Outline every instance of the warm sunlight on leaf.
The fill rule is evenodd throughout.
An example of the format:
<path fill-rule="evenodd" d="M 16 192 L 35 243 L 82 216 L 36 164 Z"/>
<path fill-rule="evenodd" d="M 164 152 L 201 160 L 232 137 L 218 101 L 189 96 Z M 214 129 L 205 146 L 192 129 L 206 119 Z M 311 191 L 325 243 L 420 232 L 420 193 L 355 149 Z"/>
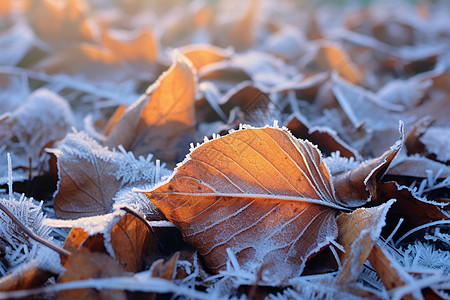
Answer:
<path fill-rule="evenodd" d="M 104 144 L 110 146 L 117 146 L 121 144 L 127 149 L 132 151 L 136 156 L 152 154 L 156 157 L 172 165 L 186 154 L 186 148 L 190 141 L 188 137 L 194 129 L 195 121 L 194 103 L 197 86 L 196 74 L 189 60 L 179 53 L 175 52 L 173 65 L 160 77 L 134 105 L 127 109 L 117 123 L 112 129 Z"/>
<path fill-rule="evenodd" d="M 229 49 L 224 49 L 216 47 L 211 45 L 206 44 L 204 45 L 191 45 L 184 47 L 180 50 L 192 63 L 194 67 L 198 70 L 207 65 L 218 62 L 228 59 L 231 54 L 231 51 L 226 51 Z"/>
<path fill-rule="evenodd" d="M 337 236 L 336 215 L 339 203 L 335 196 L 328 172 L 322 161 L 320 152 L 309 142 L 295 139 L 286 129 L 269 128 L 241 130 L 211 141 L 204 144 L 193 151 L 168 182 L 154 190 L 146 193 L 150 200 L 163 211 L 167 218 L 180 228 L 186 240 L 197 248 L 205 260 L 207 266 L 216 272 L 225 268 L 228 257 L 227 248 L 236 255 L 239 263 L 243 268 L 251 270 L 259 264 L 266 264 L 267 275 L 277 280 L 287 279 L 288 274 L 300 274 L 305 263 L 312 254 L 318 252 Z"/>
<path fill-rule="evenodd" d="M 29 10 L 30 20 L 37 34 L 41 39 L 55 43 L 60 43 L 65 40 L 82 41 L 91 41 L 94 37 L 93 29 L 89 23 L 87 16 L 88 5 L 85 1 L 77 0 L 53 1 L 49 0 L 39 1 L 40 2 L 32 1 Z"/>
<path fill-rule="evenodd" d="M 249 0 L 247 9 L 241 18 L 234 24 L 230 33 L 229 39 L 231 44 L 238 50 L 244 50 L 250 48 L 255 43 L 256 39 L 255 26 L 256 12 L 259 7 L 259 0 Z"/>
<path fill-rule="evenodd" d="M 158 55 L 159 47 L 157 39 L 154 33 L 149 29 L 143 29 L 137 32 L 115 31 L 111 30 L 103 32 L 101 36 L 101 44 L 113 52 L 115 56 L 124 61 L 137 61 L 142 60 L 148 62 L 154 62 Z"/>
<path fill-rule="evenodd" d="M 126 106 L 123 104 L 118 107 L 117 108 L 114 113 L 110 118 L 105 126 L 104 133 L 105 136 L 108 136 L 121 118 L 126 109 Z"/>
<path fill-rule="evenodd" d="M 350 82 L 357 84 L 362 82 L 364 78 L 362 72 L 350 59 L 343 49 L 337 45 L 329 44 L 325 44 L 319 49 L 317 61 L 321 64 L 327 64 L 330 69 L 335 70 L 345 79 Z"/>

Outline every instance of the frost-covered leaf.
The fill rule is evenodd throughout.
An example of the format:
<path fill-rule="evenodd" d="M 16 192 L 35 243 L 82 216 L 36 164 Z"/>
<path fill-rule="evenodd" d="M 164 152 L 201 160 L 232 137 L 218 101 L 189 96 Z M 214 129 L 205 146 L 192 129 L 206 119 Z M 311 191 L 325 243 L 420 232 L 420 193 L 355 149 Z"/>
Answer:
<path fill-rule="evenodd" d="M 195 121 L 194 103 L 197 86 L 196 74 L 189 60 L 179 53 L 175 51 L 172 65 L 147 91 L 139 100 L 126 110 L 115 126 L 113 127 L 104 144 L 113 147 L 121 145 L 126 149 L 132 151 L 136 156 L 152 154 L 171 165 L 178 161 L 185 155 L 186 147 L 190 142 L 187 138 L 193 132 Z"/>
<path fill-rule="evenodd" d="M 85 140 L 78 141 L 76 136 L 72 134 L 67 137 L 59 148 L 50 151 L 57 157 L 59 184 L 57 192 L 54 199 L 54 210 L 58 218 L 72 219 L 82 217 L 100 215 L 111 212 L 113 204 L 113 198 L 119 189 L 121 184 L 116 178 L 115 173 L 119 166 L 113 161 L 114 153 L 99 145 L 93 140 L 85 136 L 81 136 Z"/>
<path fill-rule="evenodd" d="M 277 280 L 282 280 L 301 273 L 308 258 L 329 244 L 337 236 L 336 217 L 337 209 L 342 207 L 335 196 L 329 174 L 321 158 L 320 152 L 309 142 L 295 139 L 286 129 L 268 128 L 238 130 L 224 137 L 207 142 L 192 151 L 167 182 L 153 190 L 145 192 L 151 201 L 165 214 L 167 218 L 180 228 L 186 240 L 197 248 L 210 269 L 216 272 L 225 268 L 228 258 L 228 250 L 236 255 L 237 263 L 246 270 L 254 270 L 263 263 L 267 264 L 265 271 L 268 277 Z"/>
<path fill-rule="evenodd" d="M 432 80 L 422 80 L 413 77 L 407 80 L 401 80 L 391 81 L 378 91 L 376 95 L 381 98 L 385 102 L 389 102 L 395 104 L 399 104 L 403 105 L 408 108 L 418 105 L 424 96 L 426 92 L 432 85 Z"/>
<path fill-rule="evenodd" d="M 294 114 L 289 117 L 286 127 L 292 132 L 292 134 L 298 138 L 306 139 L 317 145 L 320 150 L 324 153 L 329 155 L 334 152 L 338 151 L 342 157 L 353 158 L 358 158 L 359 154 L 340 138 L 334 130 L 328 127 L 313 127 L 309 125 L 305 119 L 301 116 L 297 114 Z"/>
<path fill-rule="evenodd" d="M 376 185 L 384 175 L 392 161 L 396 156 L 402 145 L 401 140 L 399 140 L 387 151 L 379 157 L 362 163 L 356 168 L 333 178 L 333 183 L 335 187 L 336 194 L 340 200 L 350 206 L 352 205 L 357 206 L 361 205 L 369 200 L 369 196 L 374 196 Z"/>
<path fill-rule="evenodd" d="M 138 185 L 143 182 L 153 185 L 161 180 L 161 176 L 170 174 L 168 170 L 151 162 L 152 156 L 135 158 L 132 153 L 127 153 L 123 149 L 119 152 L 111 151 L 106 147 L 102 146 L 83 132 L 68 134 L 58 147 L 49 151 L 57 157 L 58 173 L 59 179 L 58 190 L 55 194 L 54 205 L 55 212 L 58 217 L 67 219 L 99 215 L 108 213 L 112 211 L 115 196 L 121 188 L 126 188 L 133 184 Z"/>
<path fill-rule="evenodd" d="M 415 177 L 422 178 L 428 178 L 430 173 L 437 179 L 444 179 L 450 176 L 450 167 L 442 163 L 434 161 L 425 157 L 416 155 L 414 156 L 400 157 L 393 163 L 391 167 L 387 172 L 388 175 L 405 176 Z"/>
<path fill-rule="evenodd" d="M 50 143 L 63 139 L 75 122 L 72 112 L 66 100 L 54 93 L 46 89 L 40 89 L 33 92 L 17 109 L 6 115 L 4 119 L 0 121 L 0 142 L 4 148 L 4 151 L 13 152 L 14 156 L 13 165 L 14 169 L 19 166 L 27 168 L 31 167 L 36 170 L 40 165 L 40 158 L 45 147 Z M 6 174 L 0 174 L 0 177 L 4 176 L 0 181 L 5 182 Z"/>
<path fill-rule="evenodd" d="M 413 191 L 406 186 L 402 186 L 393 181 L 383 183 L 383 182 L 377 183 L 376 191 L 377 193 L 375 199 L 378 199 L 372 204 L 377 204 L 385 202 L 390 199 L 396 199 L 396 202 L 392 206 L 390 211 L 389 218 L 393 218 L 395 224 L 397 218 L 403 218 L 410 224 L 414 226 L 422 225 L 436 220 L 449 219 L 450 216 L 441 209 L 446 208 L 447 204 L 446 202 L 426 200 L 426 198 L 415 195 Z"/>
<path fill-rule="evenodd" d="M 230 20 L 224 27 L 224 34 L 215 38 L 224 40 L 226 40 L 222 42 L 233 46 L 240 51 L 248 49 L 254 44 L 256 40 L 255 25 L 257 13 L 259 6 L 259 0 L 249 0 L 244 3 L 245 8 L 237 14 L 233 15 L 234 20 Z"/>
<path fill-rule="evenodd" d="M 381 99 L 375 96 L 370 92 L 359 86 L 350 83 L 336 76 L 334 76 L 333 80 L 335 84 L 332 89 L 335 96 L 346 115 L 351 122 L 356 127 L 363 126 L 367 131 L 380 130 L 384 130 L 390 128 L 396 128 L 399 120 L 404 119 L 404 116 L 400 112 L 404 107 L 381 101 Z"/>
<path fill-rule="evenodd" d="M 445 163 L 450 161 L 450 155 L 448 149 L 450 149 L 450 127 L 433 127 L 428 128 L 420 139 L 420 141 L 424 144 L 427 151 L 432 154 L 436 156 L 436 159 L 440 161 Z"/>
<path fill-rule="evenodd" d="M 350 213 L 341 213 L 337 219 L 339 232 L 337 242 L 343 246 L 344 252 L 341 253 L 340 258 L 342 267 L 337 276 L 337 284 L 349 283 L 356 280 L 363 265 L 367 259 L 374 245 L 380 237 L 382 227 L 385 225 L 385 221 L 386 215 L 393 201 L 377 206 L 379 207 L 365 208 L 360 208 Z"/>

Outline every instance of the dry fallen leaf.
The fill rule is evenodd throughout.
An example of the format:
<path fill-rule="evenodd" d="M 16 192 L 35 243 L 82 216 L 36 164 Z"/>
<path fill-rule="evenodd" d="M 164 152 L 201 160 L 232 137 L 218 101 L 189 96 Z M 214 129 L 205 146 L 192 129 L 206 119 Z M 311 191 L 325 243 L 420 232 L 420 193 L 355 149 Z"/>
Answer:
<path fill-rule="evenodd" d="M 292 114 L 286 122 L 287 123 L 286 127 L 291 131 L 293 135 L 297 137 L 297 138 L 306 139 L 317 145 L 320 150 L 325 154 L 329 155 L 336 151 L 340 151 L 340 156 L 350 158 L 350 157 L 357 158 L 359 157 L 359 154 L 346 143 L 338 137 L 337 133 L 328 128 L 315 128 L 310 126 L 303 117 L 296 114 Z"/>
<path fill-rule="evenodd" d="M 386 250 L 375 244 L 372 249 L 368 257 L 369 260 L 372 266 L 380 277 L 387 290 L 390 290 L 397 287 L 402 286 L 408 283 L 412 283 L 413 279 L 396 261 Z M 404 299 L 417 299 L 411 295 L 410 295 L 405 295 Z"/>
<path fill-rule="evenodd" d="M 389 166 L 399 151 L 402 144 L 400 139 L 387 151 L 379 157 L 363 163 L 357 168 L 346 173 L 337 176 L 333 178 L 333 182 L 338 198 L 350 206 L 358 206 L 364 204 L 369 198 L 369 196 L 375 196 L 376 185 L 386 172 Z"/>
<path fill-rule="evenodd" d="M 295 139 L 286 129 L 268 128 L 239 130 L 224 137 L 215 139 L 204 144 L 193 150 L 168 181 L 159 187 L 145 193 L 154 204 L 181 230 L 186 241 L 196 247 L 210 269 L 215 272 L 225 268 L 229 252 L 233 253 L 242 267 L 251 270 L 264 263 L 268 265 L 265 270 L 270 277 L 279 280 L 301 274 L 305 263 L 310 256 L 326 247 L 337 236 L 336 217 L 337 209 L 342 208 L 335 196 L 328 172 L 321 158 L 320 152 L 309 142 Z"/>
<path fill-rule="evenodd" d="M 190 141 L 189 137 L 195 126 L 195 108 L 194 104 L 197 85 L 196 73 L 189 60 L 176 51 L 173 57 L 173 63 L 169 70 L 162 74 L 158 80 L 148 88 L 146 93 L 132 106 L 126 110 L 111 131 L 104 144 L 111 147 L 123 145 L 125 149 L 132 151 L 136 156 L 152 154 L 156 157 L 172 165 L 183 157 L 186 153 L 186 148 Z"/>
<path fill-rule="evenodd" d="M 328 43 L 321 46 L 318 52 L 316 62 L 324 69 L 329 69 L 337 71 L 341 77 L 352 83 L 359 84 L 364 80 L 364 76 L 361 70 L 351 61 L 349 57 L 340 46 L 335 44 Z"/>
<path fill-rule="evenodd" d="M 388 217 L 395 219 L 391 223 L 396 223 L 396 218 L 404 218 L 410 225 L 419 226 L 434 221 L 444 219 L 450 219 L 450 217 L 441 210 L 438 206 L 445 207 L 446 203 L 437 201 L 435 202 L 416 196 L 407 186 L 401 186 L 397 183 L 393 181 L 381 182 L 377 183 L 376 192 L 377 194 L 375 198 L 374 205 L 387 201 L 389 199 L 397 199 L 396 203 L 393 204 Z"/>
<path fill-rule="evenodd" d="M 66 41 L 91 41 L 94 37 L 94 28 L 87 17 L 88 11 L 88 6 L 85 1 L 71 0 L 62 1 L 58 3 L 50 0 L 45 0 L 40 2 L 31 1 L 31 5 L 28 11 L 30 22 L 38 36 L 43 40 L 54 43 L 62 44 Z"/>
<path fill-rule="evenodd" d="M 145 263 L 143 259 L 143 253 L 144 253 L 147 240 L 149 238 L 150 232 L 144 223 L 132 214 L 128 213 L 120 219 L 119 222 L 114 225 L 111 231 L 111 245 L 114 251 L 115 258 L 118 260 L 120 265 L 127 271 L 136 273 L 143 270 L 145 266 Z"/>
<path fill-rule="evenodd" d="M 57 162 L 59 181 L 58 185 L 59 187 L 54 199 L 54 207 L 55 213 L 59 218 L 72 219 L 109 213 L 112 208 L 114 196 L 119 189 L 121 183 L 114 174 L 117 169 L 117 165 L 110 161 L 110 157 L 103 157 L 99 154 L 103 149 L 94 149 L 82 144 L 77 144 L 73 141 L 69 141 L 69 145 L 63 145 L 61 149 L 48 150 L 57 157 Z"/>
<path fill-rule="evenodd" d="M 203 45 L 199 45 L 193 44 L 195 45 L 189 45 L 182 48 L 180 50 L 192 63 L 195 68 L 196 68 L 199 72 L 201 68 L 206 66 L 210 64 L 220 62 L 226 60 L 231 56 L 232 52 L 230 49 L 224 49 L 207 44 Z"/>
<path fill-rule="evenodd" d="M 129 274 L 125 271 L 124 271 L 118 263 L 108 255 L 103 253 L 93 253 L 83 249 L 80 252 L 73 254 L 69 257 L 69 266 L 66 270 L 60 277 L 58 281 L 60 283 L 82 280 L 93 278 L 104 278 L 121 276 Z M 98 290 L 91 288 L 87 288 L 83 289 L 78 289 L 58 291 L 58 298 L 67 300 L 72 299 L 127 299 L 125 291 L 121 290 Z"/>
<path fill-rule="evenodd" d="M 234 46 L 238 50 L 242 51 L 252 47 L 256 40 L 255 25 L 256 14 L 259 6 L 259 0 L 248 0 L 249 4 L 247 9 L 240 19 L 237 20 L 233 25 L 229 34 L 229 40 L 230 44 Z"/>
<path fill-rule="evenodd" d="M 20 272 L 14 272 L 0 278 L 0 291 L 3 292 L 9 291 L 30 289 L 39 287 L 45 283 L 50 277 L 55 276 L 52 272 L 44 269 L 35 262 L 37 261 L 34 261 L 22 267 Z"/>
<path fill-rule="evenodd" d="M 337 276 L 337 284 L 342 284 L 356 281 L 363 265 L 370 253 L 374 244 L 379 238 L 381 233 L 381 229 L 385 224 L 386 215 L 393 201 L 377 206 L 379 207 L 367 208 L 360 208 L 350 213 L 341 213 L 337 219 L 339 232 L 337 242 L 342 245 L 345 251 L 341 253 L 340 258 L 342 267 Z"/>
<path fill-rule="evenodd" d="M 90 235 L 82 228 L 74 227 L 69 233 L 64 243 L 64 249 L 65 249 L 73 253 L 81 251 L 81 249 L 86 249 L 92 252 L 108 253 L 105 246 L 104 238 L 102 233 L 97 233 Z M 64 267 L 68 267 L 69 263 L 67 257 L 60 255 L 61 263 Z"/>
<path fill-rule="evenodd" d="M 112 51 L 117 58 L 124 61 L 132 61 L 155 62 L 158 55 L 159 47 L 157 39 L 153 31 L 145 28 L 137 32 L 117 31 L 111 30 L 102 32 L 101 39 L 101 44 L 105 47 Z"/>

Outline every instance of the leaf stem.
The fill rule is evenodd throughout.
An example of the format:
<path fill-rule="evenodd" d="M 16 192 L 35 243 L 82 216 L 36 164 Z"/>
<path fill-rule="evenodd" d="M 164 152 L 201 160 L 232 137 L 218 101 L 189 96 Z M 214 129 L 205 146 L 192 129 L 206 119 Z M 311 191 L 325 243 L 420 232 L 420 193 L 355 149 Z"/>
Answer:
<path fill-rule="evenodd" d="M 71 252 L 50 242 L 39 236 L 34 233 L 21 222 L 4 204 L 0 202 L 0 208 L 6 215 L 10 217 L 12 221 L 26 233 L 29 237 L 42 244 L 62 255 L 66 258 L 72 254 Z"/>

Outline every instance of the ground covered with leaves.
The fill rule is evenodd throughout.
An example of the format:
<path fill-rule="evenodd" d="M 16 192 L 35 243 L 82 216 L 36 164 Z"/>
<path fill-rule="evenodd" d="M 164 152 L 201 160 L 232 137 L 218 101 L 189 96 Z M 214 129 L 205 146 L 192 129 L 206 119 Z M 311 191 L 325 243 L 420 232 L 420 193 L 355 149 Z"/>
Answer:
<path fill-rule="evenodd" d="M 450 117 L 450 5 L 447 1 L 378 3 L 326 2 L 314 6 L 303 1 L 205 1 L 160 0 L 148 1 L 59 1 L 1 0 L 0 11 L 0 299 L 265 299 L 450 299 Z"/>

